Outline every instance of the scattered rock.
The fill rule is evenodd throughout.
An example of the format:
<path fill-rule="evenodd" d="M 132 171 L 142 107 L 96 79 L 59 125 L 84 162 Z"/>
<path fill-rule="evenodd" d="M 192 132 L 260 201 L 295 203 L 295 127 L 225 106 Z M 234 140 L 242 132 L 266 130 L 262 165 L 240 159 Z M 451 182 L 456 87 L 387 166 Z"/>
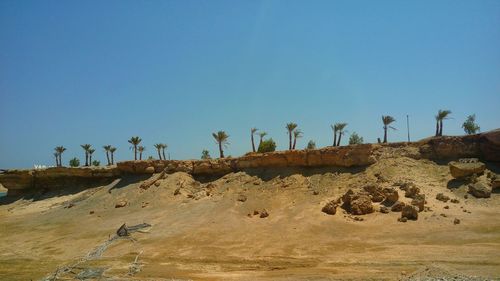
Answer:
<path fill-rule="evenodd" d="M 148 206 L 149 204 L 149 202 L 142 202 L 142 203 L 141 207 L 144 208 Z"/>
<path fill-rule="evenodd" d="M 370 184 L 363 187 L 363 189 L 368 193 L 371 198 L 372 201 L 375 202 L 382 202 L 384 199 L 384 195 L 382 192 L 382 191 L 381 187 L 376 184 Z"/>
<path fill-rule="evenodd" d="M 338 201 L 337 200 L 333 200 L 329 202 L 322 208 L 322 212 L 323 212 L 329 215 L 335 215 L 336 213 L 336 209 L 338 205 Z"/>
<path fill-rule="evenodd" d="M 460 220 L 456 218 L 455 217 L 454 222 L 455 225 L 460 224 Z"/>
<path fill-rule="evenodd" d="M 418 211 L 420 212 L 424 210 L 425 200 L 425 195 L 423 194 L 417 194 L 411 202 L 411 205 L 417 206 L 418 207 Z"/>
<path fill-rule="evenodd" d="M 94 214 L 95 212 L 93 210 L 88 213 L 90 214 Z"/>
<path fill-rule="evenodd" d="M 442 193 L 438 193 L 436 196 L 436 199 L 443 202 L 446 202 L 450 200 L 450 198 Z"/>
<path fill-rule="evenodd" d="M 178 188 L 174 191 L 174 196 L 178 195 L 182 192 L 180 192 L 180 187 Z"/>
<path fill-rule="evenodd" d="M 355 222 L 356 221 L 364 221 L 364 219 L 360 217 L 357 217 L 357 216 L 353 218 Z"/>
<path fill-rule="evenodd" d="M 115 204 L 115 208 L 119 208 L 124 207 L 127 205 L 127 201 L 125 200 L 121 200 L 119 201 Z"/>
<path fill-rule="evenodd" d="M 157 181 L 153 184 L 157 187 L 159 187 L 161 183 L 161 181 Z"/>
<path fill-rule="evenodd" d="M 352 201 L 351 202 L 350 210 L 352 214 L 357 215 L 362 215 L 374 212 L 372 202 L 370 197 L 365 195 L 360 195 Z"/>
<path fill-rule="evenodd" d="M 76 205 L 74 203 L 70 203 L 68 204 L 63 208 L 67 208 L 68 209 L 73 207 Z"/>
<path fill-rule="evenodd" d="M 410 185 L 405 191 L 405 197 L 410 198 L 415 198 L 416 195 L 420 193 L 420 189 L 414 185 Z"/>
<path fill-rule="evenodd" d="M 464 178 L 470 176 L 474 174 L 482 174 L 484 171 L 486 167 L 484 163 L 477 161 L 477 159 L 473 159 L 470 161 L 465 160 L 467 159 L 461 159 L 457 162 L 458 161 L 453 161 L 448 164 L 449 166 L 451 175 L 455 178 Z"/>
<path fill-rule="evenodd" d="M 402 222 L 407 222 L 407 218 L 405 217 L 401 217 L 397 219 L 399 220 L 397 221 Z"/>
<path fill-rule="evenodd" d="M 254 209 L 253 215 L 259 215 L 259 211 L 255 210 Z"/>
<path fill-rule="evenodd" d="M 464 199 L 468 199 L 468 195 L 466 194 L 462 197 L 464 197 Z"/>
<path fill-rule="evenodd" d="M 449 202 L 456 204 L 460 203 L 461 202 L 457 199 L 451 199 L 451 201 Z"/>
<path fill-rule="evenodd" d="M 313 195 L 317 195 L 320 193 L 316 190 L 314 190 L 313 193 Z"/>
<path fill-rule="evenodd" d="M 495 178 L 491 180 L 491 184 L 492 190 L 495 190 L 500 189 L 500 178 L 496 178 L 495 176 Z"/>
<path fill-rule="evenodd" d="M 391 205 L 398 201 L 399 197 L 397 190 L 391 187 L 385 187 L 387 188 L 383 188 L 382 193 L 384 197 L 384 204 L 387 205 Z"/>
<path fill-rule="evenodd" d="M 449 209 L 449 206 L 447 205 L 443 207 L 445 208 L 443 209 Z"/>
<path fill-rule="evenodd" d="M 116 233 L 119 237 L 128 236 L 129 234 L 126 224 L 124 223 L 116 232 Z"/>
<path fill-rule="evenodd" d="M 391 206 L 391 211 L 396 212 L 401 212 L 403 208 L 406 204 L 404 202 L 398 201 Z"/>
<path fill-rule="evenodd" d="M 469 193 L 476 197 L 477 198 L 489 198 L 491 195 L 491 191 L 488 187 L 488 186 L 480 182 L 472 184 L 469 184 Z"/>
<path fill-rule="evenodd" d="M 247 196 L 243 194 L 239 194 L 237 198 L 237 201 L 244 202 L 247 200 Z"/>
<path fill-rule="evenodd" d="M 401 218 L 405 218 L 409 220 L 417 220 L 418 218 L 418 211 L 416 207 L 411 205 L 407 205 L 403 207 L 401 215 Z"/>
<path fill-rule="evenodd" d="M 390 209 L 389 208 L 385 206 L 381 206 L 380 208 L 380 212 L 386 214 L 390 212 Z"/>
<path fill-rule="evenodd" d="M 443 213 L 441 213 L 440 216 L 445 217 L 447 217 L 447 215 Z"/>
<path fill-rule="evenodd" d="M 264 209 L 260 214 L 260 218 L 265 218 L 269 216 L 269 212 L 268 214 L 267 210 Z"/>

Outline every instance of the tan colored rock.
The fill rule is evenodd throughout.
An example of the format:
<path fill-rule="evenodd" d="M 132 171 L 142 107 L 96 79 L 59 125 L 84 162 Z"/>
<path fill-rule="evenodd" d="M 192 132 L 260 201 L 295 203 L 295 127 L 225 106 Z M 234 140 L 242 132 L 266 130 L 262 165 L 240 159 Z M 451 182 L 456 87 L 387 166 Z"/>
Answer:
<path fill-rule="evenodd" d="M 405 218 L 409 220 L 417 220 L 418 218 L 418 211 L 416 207 L 411 205 L 407 205 L 403 207 L 401 215 L 401 218 Z"/>
<path fill-rule="evenodd" d="M 482 174 L 486 168 L 485 164 L 481 162 L 477 161 L 478 162 L 467 162 L 453 161 L 448 164 L 449 166 L 451 175 L 455 178 L 463 178 L 474 175 L 475 174 Z"/>
<path fill-rule="evenodd" d="M 116 201 L 115 208 L 121 208 L 126 206 L 128 202 L 126 202 L 128 201 L 123 199 L 121 200 L 117 202 Z"/>
<path fill-rule="evenodd" d="M 323 212 L 329 215 L 334 215 L 336 214 L 336 210 L 338 206 L 338 200 L 333 200 L 329 202 L 322 208 L 322 212 Z"/>
<path fill-rule="evenodd" d="M 155 172 L 155 168 L 153 166 L 149 166 L 145 168 L 144 172 L 147 174 L 153 174 Z"/>
<path fill-rule="evenodd" d="M 473 195 L 474 197 L 479 198 L 489 198 L 491 195 L 491 191 L 488 187 L 488 186 L 481 182 L 477 182 L 479 183 L 469 184 L 469 193 Z"/>

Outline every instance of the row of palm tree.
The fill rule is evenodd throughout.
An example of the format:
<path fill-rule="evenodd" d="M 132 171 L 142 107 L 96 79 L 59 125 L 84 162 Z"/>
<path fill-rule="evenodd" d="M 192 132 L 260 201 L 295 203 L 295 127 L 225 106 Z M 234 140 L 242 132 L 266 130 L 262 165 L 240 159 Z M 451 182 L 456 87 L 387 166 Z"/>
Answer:
<path fill-rule="evenodd" d="M 162 143 L 159 143 L 154 145 L 154 146 L 157 150 L 158 154 L 158 158 L 161 160 L 166 160 L 165 153 L 165 149 L 168 147 L 167 144 Z"/>
<path fill-rule="evenodd" d="M 332 146 L 340 146 L 341 138 L 347 131 L 344 131 L 344 129 L 347 125 L 347 123 L 335 123 L 334 125 L 330 125 L 333 131 L 334 135 L 333 144 Z M 337 134 L 338 132 L 339 137 L 337 141 Z"/>

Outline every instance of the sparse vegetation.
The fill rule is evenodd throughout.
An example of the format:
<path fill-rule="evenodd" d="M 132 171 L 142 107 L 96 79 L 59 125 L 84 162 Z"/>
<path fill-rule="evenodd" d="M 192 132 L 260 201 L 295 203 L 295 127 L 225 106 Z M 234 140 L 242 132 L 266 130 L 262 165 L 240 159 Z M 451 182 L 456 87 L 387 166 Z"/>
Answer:
<path fill-rule="evenodd" d="M 95 149 L 91 148 L 88 150 L 89 163 L 93 163 L 92 160 L 92 156 L 95 151 Z"/>
<path fill-rule="evenodd" d="M 263 138 L 268 134 L 265 132 L 260 132 L 259 135 L 260 138 L 259 145 L 260 146 L 263 140 Z"/>
<path fill-rule="evenodd" d="M 91 149 L 91 145 L 89 144 L 84 144 L 80 145 L 84 151 L 85 153 L 85 166 L 89 166 L 89 150 Z"/>
<path fill-rule="evenodd" d="M 297 129 L 298 130 L 293 131 L 294 138 L 292 148 L 294 150 L 296 146 L 297 139 L 302 137 L 303 134 L 302 131 Z"/>
<path fill-rule="evenodd" d="M 228 140 L 229 136 L 230 135 L 227 135 L 225 131 L 217 131 L 219 132 L 215 133 L 212 134 L 214 138 L 218 144 L 220 154 L 220 158 L 224 158 L 224 153 L 223 148 L 227 147 L 229 144 Z"/>
<path fill-rule="evenodd" d="M 466 121 L 462 124 L 462 128 L 464 129 L 465 133 L 469 135 L 478 133 L 480 130 L 480 126 L 475 122 L 476 118 L 475 114 L 472 114 L 467 117 Z"/>
<path fill-rule="evenodd" d="M 92 160 L 92 165 L 95 166 L 100 166 L 100 161 L 96 160 L 94 160 L 93 162 Z"/>
<path fill-rule="evenodd" d="M 205 160 L 210 159 L 211 159 L 211 158 L 210 154 L 208 150 L 204 149 L 202 152 L 201 159 Z"/>
<path fill-rule="evenodd" d="M 259 130 L 256 128 L 251 128 L 251 137 L 252 151 L 255 152 L 256 152 L 254 140 L 254 134 Z"/>
<path fill-rule="evenodd" d="M 287 123 L 286 126 L 287 132 L 289 136 L 289 150 L 292 150 L 292 136 L 294 131 L 297 127 L 298 125 L 296 123 L 290 122 L 292 123 Z"/>
<path fill-rule="evenodd" d="M 439 110 L 437 115 L 435 116 L 436 122 L 436 136 L 442 136 L 443 132 L 443 120 L 448 119 L 449 119 L 448 117 L 451 113 L 451 111 L 449 110 Z"/>
<path fill-rule="evenodd" d="M 310 140 L 307 145 L 306 148 L 306 149 L 313 150 L 311 149 L 316 149 L 316 143 L 312 140 Z"/>
<path fill-rule="evenodd" d="M 140 137 L 136 136 L 133 137 L 132 136 L 130 140 L 127 141 L 133 146 L 130 148 L 134 150 L 134 160 L 137 160 L 137 151 L 138 145 L 141 143 L 142 139 Z"/>
<path fill-rule="evenodd" d="M 383 143 L 387 143 L 387 132 L 388 128 L 395 130 L 396 130 L 396 128 L 389 125 L 392 123 L 396 121 L 392 116 L 382 116 L 383 125 L 384 133 L 384 138 Z"/>
<path fill-rule="evenodd" d="M 111 147 L 109 150 L 111 158 L 111 165 L 115 164 L 114 163 L 114 152 L 116 151 L 116 147 Z"/>
<path fill-rule="evenodd" d="M 349 140 L 349 145 L 359 144 L 363 144 L 364 140 L 363 141 L 363 137 L 361 137 L 355 132 L 353 132 L 350 137 Z"/>
<path fill-rule="evenodd" d="M 258 151 L 259 153 L 272 152 L 276 150 L 276 144 L 272 138 L 271 138 L 267 140 L 263 140 L 260 144 L 258 148 Z"/>
<path fill-rule="evenodd" d="M 109 157 L 109 152 L 112 146 L 110 145 L 104 145 L 103 148 L 105 151 L 108 164 L 107 164 L 108 166 L 111 165 L 110 156 Z"/>
<path fill-rule="evenodd" d="M 56 166 L 60 167 L 61 165 L 62 167 L 62 154 L 65 150 L 66 152 L 66 148 L 62 146 L 58 146 L 54 149 L 55 151 L 54 155 L 56 159 Z"/>
<path fill-rule="evenodd" d="M 70 167 L 79 167 L 80 165 L 80 160 L 78 158 L 74 157 L 75 158 L 70 159 L 69 163 Z"/>
<path fill-rule="evenodd" d="M 143 160 L 142 159 L 143 152 L 147 149 L 143 146 L 138 146 L 137 149 L 139 153 L 139 160 Z"/>

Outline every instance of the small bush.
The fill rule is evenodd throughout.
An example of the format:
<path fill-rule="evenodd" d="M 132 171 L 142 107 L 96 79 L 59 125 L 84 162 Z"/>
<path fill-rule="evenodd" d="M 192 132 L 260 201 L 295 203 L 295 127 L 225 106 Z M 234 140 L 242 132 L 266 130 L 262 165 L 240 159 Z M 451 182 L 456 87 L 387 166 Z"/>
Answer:
<path fill-rule="evenodd" d="M 306 149 L 310 150 L 315 149 L 316 149 L 316 145 L 314 141 L 312 140 L 310 140 L 307 145 Z"/>
<path fill-rule="evenodd" d="M 205 160 L 210 159 L 211 159 L 211 157 L 209 151 L 205 149 L 205 150 L 202 151 L 201 159 Z"/>
<path fill-rule="evenodd" d="M 476 117 L 474 113 L 473 115 L 469 115 L 464 123 L 463 122 L 462 128 L 464 129 L 465 133 L 469 135 L 478 133 L 480 130 L 480 126 L 476 123 L 475 122 Z"/>
<path fill-rule="evenodd" d="M 78 167 L 80 166 L 80 162 L 78 158 L 74 157 L 75 158 L 70 159 L 69 163 L 70 167 Z"/>
<path fill-rule="evenodd" d="M 259 153 L 272 152 L 276 150 L 276 144 L 273 140 L 272 137 L 271 139 L 265 140 L 263 140 L 260 144 L 258 148 L 258 151 Z"/>
<path fill-rule="evenodd" d="M 92 163 L 93 166 L 100 166 L 100 161 L 96 160 L 95 159 Z"/>
<path fill-rule="evenodd" d="M 363 137 L 361 137 L 355 132 L 353 132 L 350 137 L 349 140 L 349 145 L 358 144 L 363 144 L 364 140 L 363 141 Z"/>

